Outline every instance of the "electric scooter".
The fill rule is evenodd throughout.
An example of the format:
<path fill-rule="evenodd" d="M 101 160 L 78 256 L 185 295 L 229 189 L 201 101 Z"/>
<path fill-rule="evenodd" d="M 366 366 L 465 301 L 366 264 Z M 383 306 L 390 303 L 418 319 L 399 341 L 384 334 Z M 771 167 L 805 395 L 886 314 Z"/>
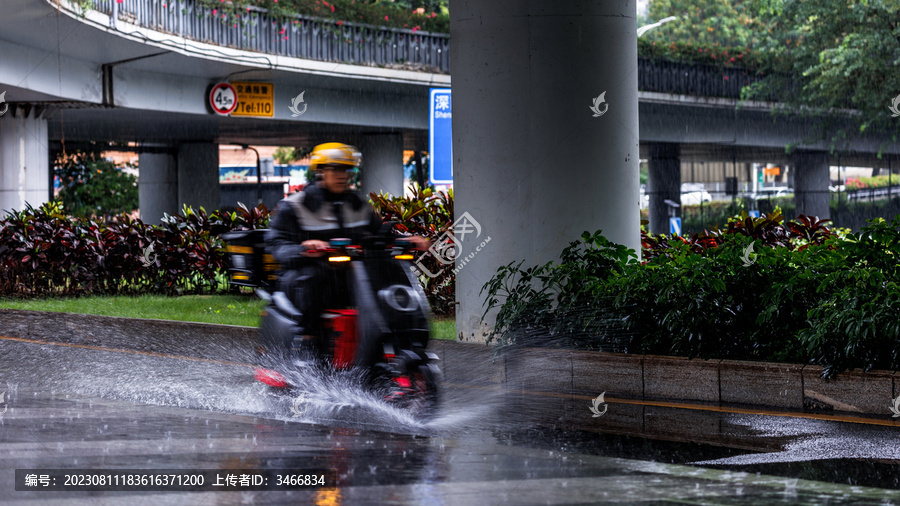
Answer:
<path fill-rule="evenodd" d="M 285 293 L 272 288 L 273 284 L 257 288 L 257 294 L 268 302 L 262 317 L 259 340 L 270 356 L 271 367 L 256 369 L 256 379 L 275 389 L 289 392 L 303 386 L 292 384 L 277 368 L 292 367 L 299 368 L 320 367 L 338 371 L 362 371 L 369 387 L 387 402 L 407 410 L 415 417 L 426 418 L 433 416 L 438 406 L 441 375 L 437 355 L 428 351 L 430 307 L 411 266 L 413 243 L 402 238 L 373 236 L 355 245 L 348 239 L 332 239 L 321 257 L 309 259 L 320 267 L 327 288 L 327 308 L 320 315 L 320 331 L 315 335 L 301 335 L 301 314 Z M 237 269 L 232 277 L 246 273 Z"/>

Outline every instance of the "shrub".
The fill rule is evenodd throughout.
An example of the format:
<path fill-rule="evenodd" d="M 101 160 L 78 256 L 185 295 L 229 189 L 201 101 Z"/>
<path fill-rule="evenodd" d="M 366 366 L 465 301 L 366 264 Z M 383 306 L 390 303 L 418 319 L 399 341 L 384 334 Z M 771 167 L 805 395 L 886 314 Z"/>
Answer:
<path fill-rule="evenodd" d="M 900 324 L 896 318 L 900 297 L 900 216 L 890 223 L 877 219 L 858 233 L 839 236 L 826 227 L 826 220 L 803 216 L 785 224 L 779 213 L 754 219 L 743 215 L 721 230 L 684 237 L 642 235 L 643 264 L 635 261 L 633 253 L 611 247 L 598 235 L 583 234 L 581 243 L 571 243 L 558 262 L 527 268 L 515 262 L 502 266 L 484 288 L 487 309 L 499 308 L 492 339 L 502 344 L 563 345 L 588 349 L 711 358 L 811 363 L 822 365 L 826 378 L 849 368 L 900 368 Z M 571 254 L 586 249 L 591 255 Z"/>
<path fill-rule="evenodd" d="M 579 241 L 572 242 L 563 251 L 558 266 L 550 262 L 543 265 L 522 269 L 522 262 L 512 262 L 499 268 L 497 273 L 481 290 L 487 297 L 485 315 L 494 308 L 499 306 L 495 325 L 488 338 L 488 342 L 498 338 L 500 345 L 540 343 L 539 339 L 551 339 L 554 346 L 571 346 L 576 342 L 585 347 L 627 346 L 611 321 L 616 321 L 616 316 L 606 311 L 609 295 L 607 284 L 610 279 L 622 275 L 627 267 L 637 262 L 635 252 L 607 240 L 599 231 L 593 234 L 585 232 Z M 611 331 L 602 336 L 616 342 L 612 343 L 601 340 L 590 343 L 593 333 Z"/>
<path fill-rule="evenodd" d="M 54 169 L 54 174 L 61 187 L 57 196 L 67 214 L 105 220 L 122 213 L 130 213 L 138 208 L 138 194 L 137 177 L 118 169 L 113 163 L 102 158 L 97 153 L 77 153 L 57 160 Z"/>
<path fill-rule="evenodd" d="M 224 246 L 218 236 L 227 230 L 264 227 L 268 211 L 263 207 L 250 210 L 243 206 L 231 213 L 214 212 L 210 217 L 201 209 L 197 211 L 185 206 L 183 214 L 165 215 L 162 225 L 152 226 L 124 215 L 107 225 L 101 225 L 88 218 L 72 218 L 64 214 L 61 203 L 51 202 L 36 209 L 28 205 L 23 211 L 11 212 L 0 224 L 0 289 L 4 295 L 23 296 L 154 293 L 165 294 L 202 293 L 223 291 L 228 287 L 224 282 Z"/>
<path fill-rule="evenodd" d="M 410 197 L 391 197 L 385 194 L 370 193 L 370 198 L 376 211 L 381 214 L 383 220 L 396 222 L 395 230 L 404 235 L 420 235 L 434 241 L 446 233 L 452 234 L 453 212 L 453 194 L 452 189 L 447 192 L 434 192 L 429 188 L 421 189 L 414 185 L 409 188 L 414 194 Z M 420 271 L 419 278 L 433 311 L 437 314 L 450 315 L 455 314 L 455 276 L 453 269 L 445 266 L 430 252 L 418 252 L 414 263 L 421 265 L 430 275 Z"/>

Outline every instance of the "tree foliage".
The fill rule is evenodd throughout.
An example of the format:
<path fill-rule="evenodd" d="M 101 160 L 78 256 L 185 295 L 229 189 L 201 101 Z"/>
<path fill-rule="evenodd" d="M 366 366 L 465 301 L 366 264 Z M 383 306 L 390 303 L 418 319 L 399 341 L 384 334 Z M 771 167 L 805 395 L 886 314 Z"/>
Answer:
<path fill-rule="evenodd" d="M 806 106 L 816 113 L 835 110 L 844 116 L 852 117 L 853 123 L 861 132 L 874 129 L 892 133 L 895 141 L 900 127 L 899 120 L 891 115 L 892 100 L 900 91 L 900 3 L 895 0 L 824 0 L 815 2 L 792 0 L 756 0 L 755 6 L 768 30 L 764 35 L 764 49 L 773 56 L 769 77 L 747 93 L 749 98 L 777 87 L 784 89 L 789 84 L 799 85 L 798 92 L 785 96 L 784 102 L 795 107 Z M 853 109 L 857 113 L 849 114 L 839 109 Z"/>
<path fill-rule="evenodd" d="M 673 42 L 692 43 L 696 45 L 734 47 L 754 47 L 759 41 L 752 10 L 747 9 L 745 5 L 749 0 L 654 0 L 650 3 L 649 17 L 652 22 L 675 15 L 678 19 L 649 30 L 643 37 L 655 42 L 667 44 Z"/>
<path fill-rule="evenodd" d="M 105 220 L 113 216 L 133 211 L 138 208 L 138 185 L 137 177 L 119 169 L 113 163 L 102 158 L 97 153 L 78 153 L 60 158 L 55 163 L 54 174 L 61 186 L 57 198 L 62 204 L 65 212 L 71 215 Z"/>

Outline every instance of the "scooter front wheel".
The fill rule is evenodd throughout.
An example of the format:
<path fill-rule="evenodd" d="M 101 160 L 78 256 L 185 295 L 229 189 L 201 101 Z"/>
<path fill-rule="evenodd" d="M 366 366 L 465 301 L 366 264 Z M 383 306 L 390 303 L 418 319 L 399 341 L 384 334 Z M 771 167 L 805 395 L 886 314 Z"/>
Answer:
<path fill-rule="evenodd" d="M 440 385 L 439 387 L 440 372 L 439 368 L 433 364 L 422 364 L 411 375 L 411 389 L 408 400 L 408 408 L 410 412 L 415 418 L 423 420 L 431 419 L 435 417 L 440 403 Z"/>

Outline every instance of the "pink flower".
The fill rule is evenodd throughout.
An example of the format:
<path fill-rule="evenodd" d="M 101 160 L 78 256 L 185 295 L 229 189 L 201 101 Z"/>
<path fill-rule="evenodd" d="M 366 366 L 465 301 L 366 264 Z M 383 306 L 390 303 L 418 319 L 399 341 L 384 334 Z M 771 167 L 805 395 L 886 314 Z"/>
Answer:
<path fill-rule="evenodd" d="M 729 78 L 726 74 L 726 76 L 723 76 L 725 81 L 729 80 Z"/>
<path fill-rule="evenodd" d="M 340 20 L 336 23 L 338 26 L 342 26 L 344 22 L 341 20 Z"/>
<path fill-rule="evenodd" d="M 388 21 L 389 19 L 388 15 L 385 15 L 384 18 L 385 21 Z"/>
<path fill-rule="evenodd" d="M 213 9 L 212 14 L 214 15 L 212 16 L 217 16 L 217 9 Z"/>

